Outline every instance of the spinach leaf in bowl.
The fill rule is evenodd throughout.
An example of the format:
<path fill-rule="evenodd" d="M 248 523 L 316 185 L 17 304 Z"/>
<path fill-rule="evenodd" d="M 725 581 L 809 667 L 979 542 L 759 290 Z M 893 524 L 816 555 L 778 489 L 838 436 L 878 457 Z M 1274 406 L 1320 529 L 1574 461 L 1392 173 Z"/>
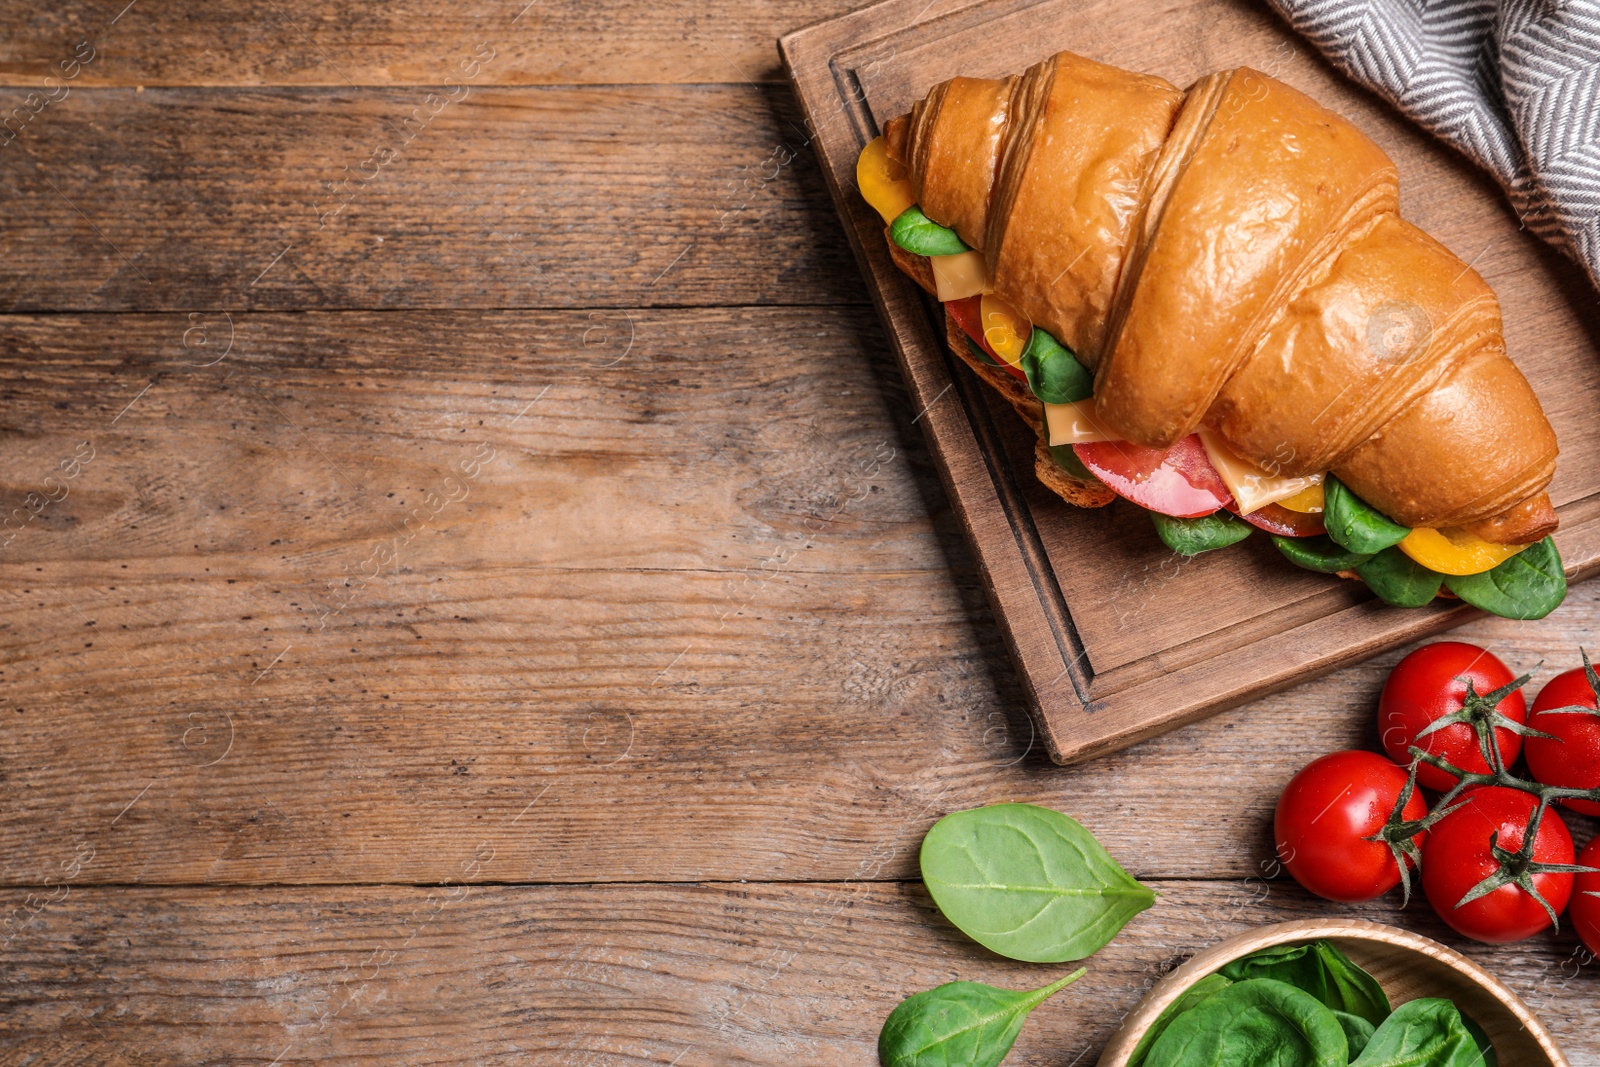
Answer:
<path fill-rule="evenodd" d="M 1151 1048 L 1144 1067 L 1347 1067 L 1348 1043 L 1343 1028 L 1332 1010 L 1305 991 L 1275 979 L 1261 978 L 1235 982 L 1174 1019 Z"/>
<path fill-rule="evenodd" d="M 1360 1016 L 1336 1010 L 1333 1013 L 1344 1030 L 1348 1046 L 1347 1055 L 1353 1058 L 1360 1055 L 1375 1032 L 1375 1026 Z"/>
<path fill-rule="evenodd" d="M 1166 1029 L 1179 1016 L 1202 1003 L 1232 984 L 1232 980 L 1219 973 L 1213 973 L 1205 976 L 1185 990 L 1173 1003 L 1168 1006 L 1146 1030 L 1128 1060 L 1128 1067 L 1142 1067 L 1150 1049 Z"/>
<path fill-rule="evenodd" d="M 1397 1008 L 1375 1032 L 1360 1055 L 1351 1062 L 1350 1067 L 1482 1067 L 1486 1061 L 1478 1042 L 1466 1025 L 1463 1016 L 1451 1001 L 1439 998 L 1425 998 L 1411 1001 Z"/>
<path fill-rule="evenodd" d="M 1376 1028 L 1390 1015 L 1391 1006 L 1387 996 L 1374 978 L 1351 961 L 1329 940 L 1273 946 L 1225 964 L 1218 972 L 1235 981 L 1270 978 L 1288 983 L 1312 995 L 1331 1009 L 1360 1017 Z"/>

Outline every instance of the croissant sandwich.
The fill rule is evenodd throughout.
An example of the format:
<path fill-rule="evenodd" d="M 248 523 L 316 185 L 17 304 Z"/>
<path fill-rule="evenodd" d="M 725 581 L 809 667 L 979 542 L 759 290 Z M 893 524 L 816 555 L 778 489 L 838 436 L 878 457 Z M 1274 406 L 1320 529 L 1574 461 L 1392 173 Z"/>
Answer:
<path fill-rule="evenodd" d="M 1555 435 L 1527 381 L 1505 353 L 1496 295 L 1470 266 L 1398 215 L 1397 171 L 1384 152 L 1346 120 L 1271 77 L 1243 68 L 1211 74 L 1183 92 L 1164 80 L 1061 53 L 1007 79 L 955 78 L 939 85 L 863 149 L 856 168 L 860 193 L 883 217 L 896 264 L 942 302 L 951 347 L 1037 431 L 1036 473 L 1071 504 L 1098 508 L 1120 496 L 1148 510 L 1161 540 L 1184 555 L 1225 547 L 1261 528 L 1295 565 L 1361 579 L 1388 604 L 1417 607 L 1445 594 L 1508 618 L 1541 618 L 1561 602 L 1567 586 L 1551 535 L 1558 522 L 1547 493 L 1558 453 Z"/>

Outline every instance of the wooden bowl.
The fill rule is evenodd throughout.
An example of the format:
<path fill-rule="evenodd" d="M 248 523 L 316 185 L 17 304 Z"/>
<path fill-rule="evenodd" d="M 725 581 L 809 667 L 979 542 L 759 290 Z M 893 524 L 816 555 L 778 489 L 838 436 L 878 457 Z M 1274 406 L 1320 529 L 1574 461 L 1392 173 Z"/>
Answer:
<path fill-rule="evenodd" d="M 1195 982 L 1235 959 L 1267 947 L 1324 938 L 1331 940 L 1355 963 L 1371 973 L 1396 1005 L 1423 997 L 1447 997 L 1485 1029 L 1503 1067 L 1571 1067 L 1551 1035 L 1516 994 L 1473 962 L 1431 939 L 1389 926 L 1360 920 L 1331 921 L 1309 920 L 1264 926 L 1229 939 L 1199 953 L 1158 982 L 1129 1015 L 1107 1045 L 1098 1062 L 1099 1067 L 1124 1067 L 1142 1036 L 1163 1010 Z"/>

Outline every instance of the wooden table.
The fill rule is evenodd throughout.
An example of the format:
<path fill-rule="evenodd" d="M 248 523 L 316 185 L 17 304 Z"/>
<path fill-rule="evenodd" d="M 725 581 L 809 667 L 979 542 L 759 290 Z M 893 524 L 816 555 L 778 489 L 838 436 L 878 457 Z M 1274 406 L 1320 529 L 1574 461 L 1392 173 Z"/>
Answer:
<path fill-rule="evenodd" d="M 773 38 L 853 2 L 356 4 L 290 0 L 188 5 L 111 1 L 5 6 L 0 70 L 13 138 L 0 149 L 6 208 L 0 231 L 0 503 L 11 517 L 0 539 L 0 742 L 1 1064 L 871 1064 L 880 1019 L 905 994 L 959 977 L 1024 987 L 1056 972 L 995 959 L 944 924 L 915 877 L 920 836 L 941 813 L 1006 798 L 1070 811 L 1162 896 L 1030 1022 L 1009 1064 L 1085 1065 L 1154 977 L 1220 936 L 1276 919 L 1344 913 L 1397 922 L 1468 950 L 1527 997 L 1582 1066 L 1600 1064 L 1596 968 L 1580 966 L 1571 933 L 1492 950 L 1455 939 L 1420 906 L 1328 906 L 1274 873 L 1269 826 L 1274 796 L 1295 769 L 1328 749 L 1373 743 L 1372 702 L 1396 653 L 1086 766 L 1056 769 L 1033 742 L 1016 683 L 777 67 Z M 1542 624 L 1480 621 L 1464 632 L 1543 680 L 1571 664 L 1600 611 L 1600 588 L 1582 586 Z"/>

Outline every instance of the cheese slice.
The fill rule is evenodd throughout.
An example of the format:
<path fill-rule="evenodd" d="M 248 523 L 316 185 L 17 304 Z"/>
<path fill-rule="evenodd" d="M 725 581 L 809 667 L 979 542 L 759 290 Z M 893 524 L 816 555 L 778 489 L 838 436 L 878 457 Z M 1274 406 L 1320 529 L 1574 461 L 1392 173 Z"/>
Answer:
<path fill-rule="evenodd" d="M 1081 401 L 1064 404 L 1043 404 L 1049 437 L 1048 443 L 1052 446 L 1120 440 L 1124 438 L 1103 426 L 1099 420 L 1093 397 Z"/>
<path fill-rule="evenodd" d="M 929 260 L 936 284 L 936 295 L 941 302 L 963 299 L 984 293 L 987 287 L 986 276 L 986 266 L 983 254 L 975 250 L 949 256 L 931 256 Z"/>
<path fill-rule="evenodd" d="M 1202 428 L 1198 432 L 1211 462 L 1232 494 L 1241 514 L 1249 514 L 1268 504 L 1292 497 L 1323 481 L 1324 475 L 1320 473 L 1306 476 L 1288 477 L 1271 474 L 1234 453 L 1213 431 Z"/>

